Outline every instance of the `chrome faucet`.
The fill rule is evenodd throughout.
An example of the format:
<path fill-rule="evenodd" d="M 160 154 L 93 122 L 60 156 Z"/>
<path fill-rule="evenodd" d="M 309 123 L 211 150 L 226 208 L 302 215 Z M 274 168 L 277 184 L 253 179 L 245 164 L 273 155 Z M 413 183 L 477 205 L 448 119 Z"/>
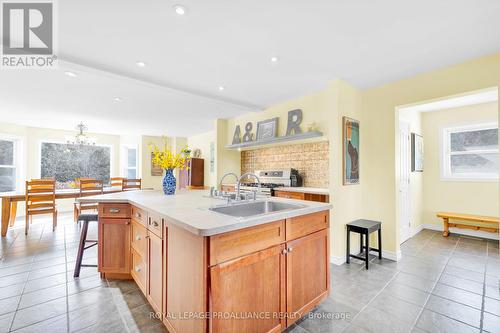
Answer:
<path fill-rule="evenodd" d="M 234 173 L 230 172 L 225 174 L 224 174 L 221 179 L 219 185 L 219 186 L 222 191 L 222 187 L 223 181 L 224 180 L 226 176 L 233 175 L 238 183 L 239 180 L 238 175 Z"/>
<path fill-rule="evenodd" d="M 236 197 L 236 201 L 240 201 L 241 200 L 240 193 L 240 187 L 242 179 L 243 179 L 248 176 L 252 176 L 256 179 L 258 183 L 258 187 L 257 191 L 259 191 L 260 193 L 261 183 L 259 178 L 256 174 L 248 172 L 244 174 L 238 179 Z M 254 201 L 256 198 L 256 193 L 254 193 Z"/>

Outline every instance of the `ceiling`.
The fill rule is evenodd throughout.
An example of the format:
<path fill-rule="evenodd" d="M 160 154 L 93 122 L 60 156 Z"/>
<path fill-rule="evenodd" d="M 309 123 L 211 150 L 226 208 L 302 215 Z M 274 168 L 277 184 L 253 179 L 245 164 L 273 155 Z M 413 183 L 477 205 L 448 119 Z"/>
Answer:
<path fill-rule="evenodd" d="M 213 129 L 213 119 L 232 117 L 322 89 L 330 79 L 341 78 L 362 89 L 372 87 L 459 62 L 500 51 L 500 40 L 496 32 L 500 31 L 500 1 L 484 0 L 357 0 L 284 0 L 262 1 L 234 0 L 150 0 L 146 1 L 100 0 L 58 1 L 58 53 L 61 64 L 59 70 L 0 70 L 0 113 L 2 120 L 33 126 L 72 128 L 82 119 L 92 131 L 126 134 L 162 134 L 185 136 Z M 179 17 L 172 7 L 179 3 L 186 7 L 187 14 Z M 68 70 L 75 72 L 77 77 L 63 75 Z M 135 66 L 138 61 L 146 62 L 146 67 Z M 280 58 L 276 63 L 269 60 L 274 56 Z M 121 102 L 114 102 L 115 97 L 123 98 Z"/>

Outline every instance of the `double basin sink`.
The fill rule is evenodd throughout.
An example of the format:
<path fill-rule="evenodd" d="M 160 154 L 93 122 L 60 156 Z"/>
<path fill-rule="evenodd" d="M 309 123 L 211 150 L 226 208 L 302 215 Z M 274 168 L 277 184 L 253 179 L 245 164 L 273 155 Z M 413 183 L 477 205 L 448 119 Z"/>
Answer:
<path fill-rule="evenodd" d="M 230 205 L 226 206 L 214 207 L 210 208 L 210 210 L 221 214 L 228 215 L 233 217 L 244 218 L 274 213 L 278 212 L 294 210 L 299 209 L 306 207 L 306 206 L 299 204 L 293 204 L 281 202 L 273 201 L 269 201 L 253 201 L 241 203 L 237 203 Z"/>

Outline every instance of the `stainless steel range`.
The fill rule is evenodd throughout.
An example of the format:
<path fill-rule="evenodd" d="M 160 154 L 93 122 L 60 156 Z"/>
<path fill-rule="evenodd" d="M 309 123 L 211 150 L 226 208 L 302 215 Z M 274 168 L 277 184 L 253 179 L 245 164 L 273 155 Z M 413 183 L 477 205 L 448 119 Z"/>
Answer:
<path fill-rule="evenodd" d="M 280 187 L 294 187 L 302 185 L 301 179 L 299 175 L 297 170 L 293 169 L 280 169 L 276 170 L 258 170 L 254 172 L 259 178 L 261 182 L 261 189 L 260 191 L 261 195 L 270 196 L 274 196 L 274 189 Z M 240 190 L 243 192 L 252 192 L 257 190 L 258 183 L 254 182 L 247 182 L 241 184 Z"/>

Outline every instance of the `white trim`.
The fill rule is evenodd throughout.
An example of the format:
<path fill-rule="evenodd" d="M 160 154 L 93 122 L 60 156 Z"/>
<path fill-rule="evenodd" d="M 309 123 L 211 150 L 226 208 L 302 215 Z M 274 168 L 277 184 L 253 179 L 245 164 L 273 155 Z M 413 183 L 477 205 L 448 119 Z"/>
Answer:
<path fill-rule="evenodd" d="M 476 173 L 452 174 L 450 163 L 450 155 L 461 155 L 479 153 L 485 153 L 498 154 L 498 148 L 496 149 L 459 152 L 454 153 L 450 151 L 450 135 L 453 133 L 493 129 L 498 129 L 498 123 L 494 122 L 487 122 L 485 123 L 480 123 L 464 125 L 452 125 L 442 126 L 440 129 L 440 180 L 442 181 L 491 182 L 498 182 L 499 180 L 498 172 L 494 174 Z"/>
<path fill-rule="evenodd" d="M 476 230 L 464 229 L 460 228 L 450 227 L 449 229 L 450 233 L 453 233 L 463 235 L 476 237 L 490 239 L 495 240 L 499 240 L 500 238 L 498 234 Z M 423 228 L 426 229 L 442 232 L 444 229 L 443 225 L 429 224 L 422 224 Z"/>
<path fill-rule="evenodd" d="M 421 225 L 413 226 L 411 227 L 410 232 L 410 238 L 414 237 L 417 234 L 424 229 L 424 225 L 423 224 L 419 224 Z"/>
<path fill-rule="evenodd" d="M 398 261 L 401 260 L 402 256 L 402 254 L 400 250 L 399 250 L 396 252 L 383 250 L 382 253 L 382 257 L 386 259 L 394 261 Z"/>
<path fill-rule="evenodd" d="M 330 256 L 330 261 L 332 264 L 340 266 L 346 262 L 346 257 L 344 256 L 339 257 L 335 256 L 331 255 L 333 256 Z"/>
<path fill-rule="evenodd" d="M 130 169 L 135 169 L 136 173 L 134 178 L 139 178 L 139 148 L 137 144 L 123 144 L 121 145 L 120 146 L 120 170 L 119 174 L 123 177 L 128 177 L 128 172 L 126 172 Z M 128 167 L 128 149 L 134 149 L 136 152 L 136 163 L 135 167 Z"/>
<path fill-rule="evenodd" d="M 400 250 L 396 253 L 391 251 L 382 250 L 382 257 L 386 259 L 394 261 L 398 261 L 402 258 L 402 254 Z M 345 263 L 346 261 L 346 257 L 345 255 L 341 256 L 335 256 L 331 255 L 330 258 L 330 262 L 335 265 L 341 265 Z M 370 253 L 374 253 L 376 252 L 372 252 Z"/>

